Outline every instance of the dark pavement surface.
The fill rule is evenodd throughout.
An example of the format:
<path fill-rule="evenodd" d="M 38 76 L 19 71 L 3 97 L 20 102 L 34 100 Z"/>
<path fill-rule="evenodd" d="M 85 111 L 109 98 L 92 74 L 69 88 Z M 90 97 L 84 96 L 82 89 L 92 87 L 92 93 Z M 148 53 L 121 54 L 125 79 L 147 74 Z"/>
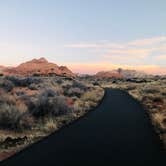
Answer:
<path fill-rule="evenodd" d="M 47 138 L 31 146 L 3 162 L 0 165 L 7 166 L 45 166 L 53 165 L 54 166 L 75 165 L 79 166 L 96 165 L 106 166 L 129 165 L 135 166 L 140 165 L 140 166 L 147 165 L 154 165 L 158 166 L 166 164 L 166 155 L 161 148 L 161 145 L 158 137 L 155 133 L 145 112 L 142 108 L 141 105 L 125 92 L 118 90 L 107 89 L 103 101 L 96 109 L 72 124 L 65 127 L 58 132 L 51 135 Z"/>

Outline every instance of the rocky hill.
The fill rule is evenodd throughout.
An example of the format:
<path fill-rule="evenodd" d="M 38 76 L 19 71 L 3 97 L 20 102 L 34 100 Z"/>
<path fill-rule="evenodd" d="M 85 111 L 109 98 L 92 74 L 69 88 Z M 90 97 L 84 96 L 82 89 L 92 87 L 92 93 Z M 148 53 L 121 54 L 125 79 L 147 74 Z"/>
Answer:
<path fill-rule="evenodd" d="M 16 67 L 11 68 L 7 68 L 3 70 L 3 74 L 6 75 L 24 76 L 50 76 L 55 75 L 71 77 L 75 77 L 75 74 L 71 71 L 65 66 L 59 66 L 53 63 L 48 62 L 45 58 L 42 58 L 38 59 L 34 59 L 30 61 L 23 63 Z"/>
<path fill-rule="evenodd" d="M 0 65 L 0 72 L 4 70 L 5 68 L 5 67 Z"/>

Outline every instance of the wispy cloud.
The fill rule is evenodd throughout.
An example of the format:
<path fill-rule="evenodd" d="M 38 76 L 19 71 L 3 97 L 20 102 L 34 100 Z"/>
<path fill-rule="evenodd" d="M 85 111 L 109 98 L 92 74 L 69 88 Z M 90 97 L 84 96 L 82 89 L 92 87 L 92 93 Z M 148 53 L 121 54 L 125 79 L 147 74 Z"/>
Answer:
<path fill-rule="evenodd" d="M 109 51 L 109 55 L 119 55 L 124 56 L 122 55 L 126 56 L 124 55 L 129 56 L 138 56 L 136 55 L 144 56 L 144 57 L 148 55 L 150 54 L 148 53 L 150 53 L 155 49 L 148 48 L 144 49 L 146 48 L 127 48 L 123 49 L 110 49 Z"/>
<path fill-rule="evenodd" d="M 128 45 L 135 46 L 144 46 L 153 45 L 157 43 L 157 44 L 162 42 L 166 42 L 166 36 L 158 36 L 160 37 L 147 38 L 145 39 L 132 41 L 128 43 Z"/>
<path fill-rule="evenodd" d="M 79 43 L 81 44 L 77 43 L 79 44 L 66 44 L 65 47 L 72 48 L 102 48 L 101 45 L 95 44 L 88 44 L 84 43 L 86 44 L 82 43 L 83 44 Z"/>
<path fill-rule="evenodd" d="M 68 44 L 64 45 L 64 47 L 69 48 L 85 48 L 83 49 L 89 48 L 93 48 L 91 49 L 95 48 L 99 48 L 97 49 L 102 48 L 108 48 L 106 49 L 111 48 L 124 48 L 124 45 L 116 43 L 111 43 L 107 41 L 103 42 L 104 41 L 98 41 L 100 42 L 92 43 L 86 43 L 84 42 L 72 44 Z"/>
<path fill-rule="evenodd" d="M 64 45 L 65 47 L 74 48 L 118 48 L 135 47 L 142 47 L 154 45 L 159 44 L 164 44 L 162 43 L 166 44 L 166 36 L 158 36 L 160 37 L 145 38 L 143 39 L 135 40 L 123 43 L 115 43 L 107 41 L 100 41 L 91 43 L 89 42 L 81 42 L 72 44 L 68 44 Z"/>
<path fill-rule="evenodd" d="M 115 61 L 120 60 L 121 63 L 123 60 L 127 60 L 126 63 L 130 62 L 131 63 L 136 61 L 143 64 L 146 62 L 150 61 L 150 59 L 154 59 L 151 57 L 156 57 L 162 54 L 166 55 L 166 36 L 159 36 L 157 37 L 147 38 L 136 40 L 126 42 L 122 43 L 113 43 L 108 41 L 104 41 L 91 43 L 82 42 L 78 43 L 65 45 L 65 47 L 71 48 L 82 49 L 89 49 L 99 51 L 101 52 L 100 59 L 109 59 Z M 158 60 L 163 58 L 159 57 Z"/>
<path fill-rule="evenodd" d="M 160 55 L 156 57 L 156 60 L 166 60 L 166 54 L 164 55 Z"/>

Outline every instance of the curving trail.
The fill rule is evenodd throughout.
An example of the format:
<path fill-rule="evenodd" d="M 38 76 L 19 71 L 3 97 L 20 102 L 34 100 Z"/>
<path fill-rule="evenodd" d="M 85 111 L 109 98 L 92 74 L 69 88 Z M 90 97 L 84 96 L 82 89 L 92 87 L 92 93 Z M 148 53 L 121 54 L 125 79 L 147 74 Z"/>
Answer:
<path fill-rule="evenodd" d="M 22 151 L 16 155 L 1 163 L 4 166 L 17 166 L 21 165 L 26 166 L 31 166 L 35 165 L 44 166 L 54 165 L 55 166 L 73 165 L 81 166 L 94 165 L 109 166 L 126 165 L 126 164 L 134 166 L 153 165 L 166 165 L 166 154 L 162 151 L 159 139 L 155 133 L 144 111 L 138 102 L 133 99 L 133 98 L 123 91 L 117 90 L 106 89 L 105 97 L 96 110 L 89 113 L 79 120 L 70 125 L 63 128 L 62 130 L 35 144 Z"/>

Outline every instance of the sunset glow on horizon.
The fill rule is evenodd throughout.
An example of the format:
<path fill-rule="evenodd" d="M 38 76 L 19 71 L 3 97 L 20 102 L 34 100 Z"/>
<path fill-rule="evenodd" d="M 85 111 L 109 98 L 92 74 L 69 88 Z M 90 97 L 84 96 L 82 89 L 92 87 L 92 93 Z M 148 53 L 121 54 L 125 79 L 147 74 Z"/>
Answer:
<path fill-rule="evenodd" d="M 135 66 L 119 65 L 113 65 L 115 64 L 100 62 L 102 63 L 94 64 L 77 64 L 79 63 L 71 64 L 65 64 L 63 65 L 67 65 L 73 72 L 83 74 L 95 74 L 100 71 L 108 71 L 115 70 L 119 68 L 133 70 L 137 70 L 141 72 L 144 72 L 148 74 L 161 75 L 166 75 L 166 68 L 164 67 L 154 66 L 156 65 L 152 66 L 149 65 L 145 66 Z"/>

